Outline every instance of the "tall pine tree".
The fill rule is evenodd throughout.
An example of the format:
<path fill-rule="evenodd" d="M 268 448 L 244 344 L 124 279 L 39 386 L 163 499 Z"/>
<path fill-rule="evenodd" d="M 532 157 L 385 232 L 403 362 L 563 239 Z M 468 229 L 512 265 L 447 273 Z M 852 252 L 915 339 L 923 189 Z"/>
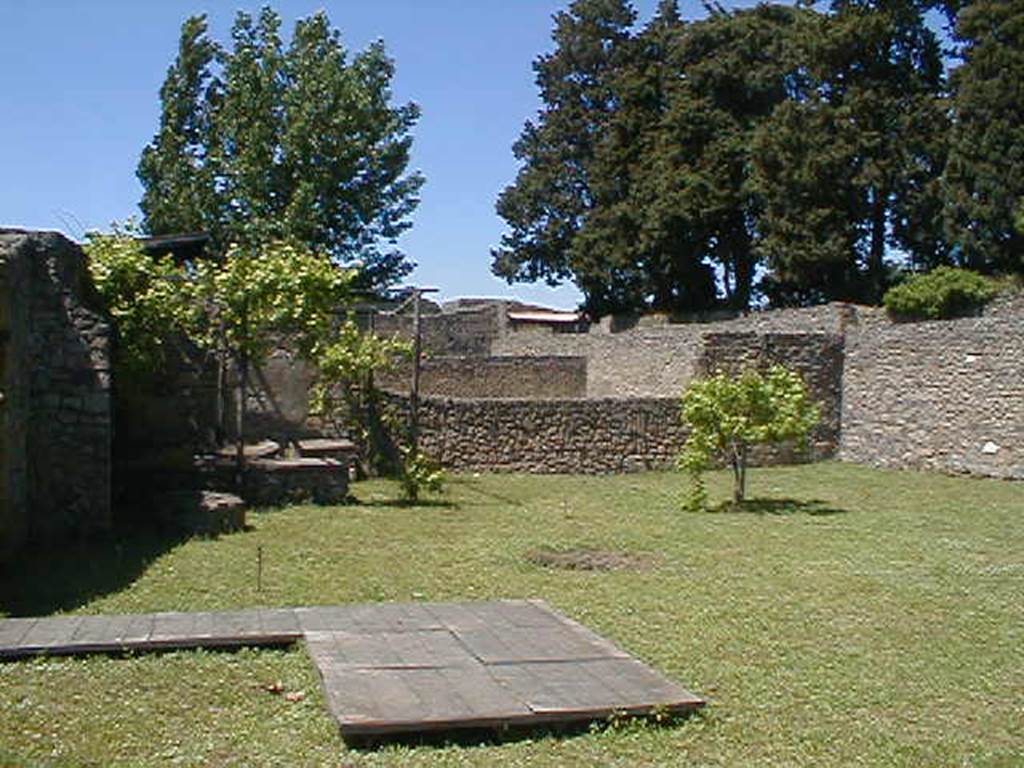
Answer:
<path fill-rule="evenodd" d="M 500 194 L 496 209 L 510 228 L 492 254 L 492 272 L 510 281 L 545 281 L 553 285 L 571 279 L 583 293 L 586 307 L 598 314 L 627 307 L 633 298 L 629 275 L 612 263 L 595 266 L 577 237 L 596 204 L 591 176 L 597 147 L 606 137 L 609 123 L 619 107 L 619 97 L 614 87 L 615 79 L 633 47 L 629 30 L 635 19 L 635 11 L 625 0 L 574 0 L 566 11 L 556 14 L 554 32 L 555 52 L 540 57 L 534 64 L 536 80 L 544 106 L 536 121 L 528 121 L 512 150 L 522 165 L 515 181 Z"/>
<path fill-rule="evenodd" d="M 920 5 L 912 0 L 835 0 L 829 16 L 805 16 L 799 35 L 803 66 L 794 73 L 792 97 L 760 131 L 755 150 L 758 186 L 765 201 L 765 213 L 760 223 L 760 247 L 771 265 L 770 295 L 779 302 L 839 299 L 878 302 L 887 285 L 891 251 L 898 248 L 919 264 L 932 265 L 945 259 L 946 245 L 934 216 L 940 204 L 938 180 L 943 165 L 947 120 L 943 101 L 944 85 L 940 45 L 925 23 Z"/>
<path fill-rule="evenodd" d="M 1024 0 L 977 0 L 965 4 L 959 14 L 956 29 L 964 61 L 954 74 L 954 120 L 949 158 L 944 178 L 946 232 L 955 245 L 954 256 L 956 263 L 985 272 L 1024 272 L 1024 228 L 1015 218 L 1024 194 L 1024 38 Z"/>

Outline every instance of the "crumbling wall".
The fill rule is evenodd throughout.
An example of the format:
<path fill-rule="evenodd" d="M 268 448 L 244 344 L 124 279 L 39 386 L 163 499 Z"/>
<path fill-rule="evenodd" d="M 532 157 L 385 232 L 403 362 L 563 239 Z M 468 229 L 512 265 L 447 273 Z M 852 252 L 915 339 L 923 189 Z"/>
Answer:
<path fill-rule="evenodd" d="M 101 312 L 90 283 L 81 249 L 59 234 L 0 229 L 0 269 L 4 274 L 0 296 L 4 324 L 3 405 L 3 473 L 8 491 L 1 510 L 0 550 L 11 553 L 27 540 L 41 541 L 104 530 L 111 525 L 110 480 L 111 411 L 110 329 Z"/>

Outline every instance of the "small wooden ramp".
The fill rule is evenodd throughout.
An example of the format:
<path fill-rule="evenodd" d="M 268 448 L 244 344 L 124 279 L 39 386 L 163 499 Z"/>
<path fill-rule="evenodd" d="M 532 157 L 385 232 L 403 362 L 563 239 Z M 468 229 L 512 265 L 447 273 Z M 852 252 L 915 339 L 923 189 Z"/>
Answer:
<path fill-rule="evenodd" d="M 329 707 L 346 739 L 458 729 L 568 724 L 598 720 L 614 714 L 686 713 L 705 705 L 702 699 L 676 685 L 598 635 L 551 609 L 545 602 L 532 600 L 470 603 L 384 604 L 199 613 L 169 613 L 116 616 L 80 616 L 0 620 L 0 658 L 17 658 L 39 654 L 74 654 L 202 647 L 229 647 L 288 644 L 303 638 L 322 681 Z"/>

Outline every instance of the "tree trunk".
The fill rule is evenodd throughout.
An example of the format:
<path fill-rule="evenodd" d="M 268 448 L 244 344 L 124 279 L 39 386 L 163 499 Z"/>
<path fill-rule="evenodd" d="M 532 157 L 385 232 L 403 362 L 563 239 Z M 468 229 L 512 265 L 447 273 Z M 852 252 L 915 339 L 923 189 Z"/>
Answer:
<path fill-rule="evenodd" d="M 746 464 L 747 453 L 745 445 L 733 446 L 732 464 L 734 476 L 733 503 L 736 507 L 742 504 L 745 498 Z"/>
<path fill-rule="evenodd" d="M 886 218 L 886 201 L 887 195 L 874 188 L 871 219 L 871 235 L 868 268 L 869 287 L 870 294 L 868 298 L 872 303 L 880 303 L 882 298 L 884 275 L 885 234 Z"/>

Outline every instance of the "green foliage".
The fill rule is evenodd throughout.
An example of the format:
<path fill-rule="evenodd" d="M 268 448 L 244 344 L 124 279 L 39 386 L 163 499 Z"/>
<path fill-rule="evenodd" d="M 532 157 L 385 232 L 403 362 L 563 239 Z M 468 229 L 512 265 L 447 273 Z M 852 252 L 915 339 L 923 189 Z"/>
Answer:
<path fill-rule="evenodd" d="M 417 204 L 422 175 L 406 172 L 411 144 L 411 130 L 419 115 L 416 105 L 391 106 L 390 84 L 395 68 L 379 42 L 351 58 L 323 12 L 297 22 L 289 45 L 280 36 L 281 17 L 265 6 L 256 18 L 239 11 L 232 29 L 230 47 L 208 39 L 206 16 L 191 17 L 183 24 L 178 52 L 160 92 L 161 114 L 159 130 L 143 152 L 137 173 L 145 191 L 141 202 L 146 230 L 154 235 L 203 230 L 211 235 L 214 251 L 222 255 L 233 243 L 251 251 L 276 240 L 328 255 L 338 263 L 363 263 L 359 278 L 364 287 L 380 287 L 396 281 L 412 268 L 393 246 Z"/>
<path fill-rule="evenodd" d="M 776 364 L 763 373 L 749 368 L 736 377 L 722 373 L 692 381 L 682 396 L 681 419 L 690 432 L 678 462 L 679 467 L 691 476 L 691 488 L 684 506 L 693 510 L 706 507 L 707 497 L 702 475 L 717 459 L 729 463 L 734 473 L 734 502 L 738 504 L 744 500 L 746 471 L 749 449 L 753 445 L 786 441 L 804 442 L 820 418 L 819 408 L 812 402 L 808 390 L 798 374 Z"/>
<path fill-rule="evenodd" d="M 420 449 L 404 445 L 401 449 L 402 466 L 399 478 L 402 490 L 402 495 L 405 500 L 411 503 L 416 503 L 423 492 L 436 493 L 443 493 L 447 477 L 445 471 L 429 456 Z"/>
<path fill-rule="evenodd" d="M 895 315 L 906 318 L 921 319 L 932 319 L 949 318 L 975 311 L 998 294 L 998 285 L 992 280 L 969 270 L 942 266 L 928 273 L 913 276 L 886 292 L 884 299 L 885 307 Z"/>
<path fill-rule="evenodd" d="M 493 254 L 492 271 L 509 280 L 575 281 L 591 314 L 650 310 L 688 312 L 723 304 L 744 310 L 752 304 L 755 274 L 770 267 L 764 290 L 771 302 L 805 304 L 834 299 L 879 302 L 889 273 L 887 253 L 897 247 L 921 267 L 946 262 L 949 249 L 939 219 L 948 116 L 940 46 L 925 20 L 926 5 L 912 0 L 836 0 L 827 14 L 803 2 L 792 8 L 768 4 L 732 13 L 710 2 L 706 19 L 684 23 L 674 0 L 662 0 L 649 24 L 634 32 L 635 13 L 627 2 L 578 0 L 555 19 L 555 50 L 534 64 L 543 105 L 538 121 L 529 123 L 512 149 L 523 165 L 515 181 L 500 196 L 496 208 L 510 228 Z"/>
<path fill-rule="evenodd" d="M 362 331 L 350 320 L 338 330 L 333 341 L 322 348 L 316 358 L 318 377 L 311 394 L 311 412 L 325 419 L 343 424 L 356 445 L 365 470 L 385 474 L 401 472 L 401 459 L 396 444 L 396 436 L 404 432 L 404 422 L 398 410 L 385 400 L 374 385 L 374 375 L 392 370 L 401 360 L 409 358 L 412 350 L 410 343 L 397 338 L 386 338 Z"/>
<path fill-rule="evenodd" d="M 273 243 L 255 253 L 232 245 L 223 259 L 209 259 L 190 264 L 177 264 L 172 256 L 156 257 L 145 254 L 130 227 L 115 227 L 112 234 L 91 233 L 85 247 L 93 280 L 118 328 L 120 343 L 119 358 L 129 370 L 140 372 L 160 370 L 164 361 L 163 350 L 175 340 L 186 340 L 204 351 L 227 351 L 259 361 L 277 341 L 290 340 L 301 354 L 315 360 L 331 339 L 335 313 L 346 306 L 354 273 L 333 265 L 327 258 L 304 252 L 284 243 Z"/>
<path fill-rule="evenodd" d="M 175 263 L 171 256 L 155 258 L 145 253 L 135 237 L 135 226 L 130 222 L 122 226 L 116 226 L 111 234 L 89 233 L 84 246 L 92 279 L 116 326 L 118 333 L 118 369 L 132 377 L 142 378 L 164 367 L 168 347 L 176 336 L 187 335 L 197 321 L 197 309 L 189 300 L 187 284 L 189 276 L 185 268 Z"/>
<path fill-rule="evenodd" d="M 337 267 L 326 257 L 303 251 L 283 242 L 275 242 L 257 251 L 231 245 L 224 259 L 199 261 L 185 286 L 190 299 L 197 306 L 203 307 L 202 322 L 194 328 L 196 342 L 211 349 L 222 343 L 237 354 L 243 354 L 254 360 L 262 359 L 276 342 L 288 340 L 302 356 L 315 361 L 332 337 L 336 313 L 347 305 L 355 272 Z"/>
<path fill-rule="evenodd" d="M 921 6 L 912 0 L 868 0 L 864 2 L 833 1 L 831 14 L 804 13 L 793 35 L 795 69 L 790 96 L 759 129 L 755 143 L 755 184 L 765 204 L 758 226 L 759 247 L 772 271 L 765 288 L 773 304 L 813 303 L 835 299 L 879 303 L 889 274 L 885 256 L 896 246 L 916 264 L 929 267 L 944 260 L 948 249 L 937 217 L 941 206 L 939 179 L 945 159 L 945 138 L 949 127 L 943 97 L 945 86 L 939 42 L 926 24 Z"/>

